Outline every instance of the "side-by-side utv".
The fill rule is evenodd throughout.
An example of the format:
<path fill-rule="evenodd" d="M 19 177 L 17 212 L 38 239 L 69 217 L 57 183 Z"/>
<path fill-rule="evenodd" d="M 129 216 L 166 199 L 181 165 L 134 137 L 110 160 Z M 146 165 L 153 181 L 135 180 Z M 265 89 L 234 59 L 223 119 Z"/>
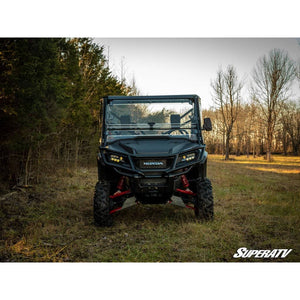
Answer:
<path fill-rule="evenodd" d="M 100 151 L 98 155 L 98 181 L 95 188 L 94 201 L 94 216 L 95 224 L 101 226 L 112 226 L 112 214 L 124 208 L 137 203 L 148 204 L 165 204 L 170 203 L 180 205 L 194 210 L 196 217 L 208 220 L 213 218 L 213 197 L 211 181 L 206 177 L 207 171 L 207 155 L 203 138 L 202 131 L 212 129 L 210 118 L 205 118 L 202 125 L 200 98 L 196 95 L 171 95 L 169 96 L 109 96 L 101 99 L 100 120 L 101 124 Z"/>

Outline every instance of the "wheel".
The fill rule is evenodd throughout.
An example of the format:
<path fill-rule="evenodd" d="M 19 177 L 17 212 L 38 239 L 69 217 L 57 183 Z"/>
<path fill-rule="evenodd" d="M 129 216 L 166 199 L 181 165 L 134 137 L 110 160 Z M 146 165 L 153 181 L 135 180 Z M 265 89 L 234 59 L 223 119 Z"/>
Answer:
<path fill-rule="evenodd" d="M 111 201 L 109 197 L 109 185 L 110 184 L 97 182 L 96 187 L 95 185 L 94 204 L 94 220 L 96 225 L 99 226 L 111 226 L 112 224 L 112 216 L 110 215 L 110 211 Z"/>
<path fill-rule="evenodd" d="M 197 218 L 202 219 L 208 220 L 212 220 L 214 215 L 214 209 L 213 196 L 212 187 L 211 183 L 209 179 L 205 178 L 205 179 L 197 181 L 197 196 L 195 204 L 195 214 Z"/>

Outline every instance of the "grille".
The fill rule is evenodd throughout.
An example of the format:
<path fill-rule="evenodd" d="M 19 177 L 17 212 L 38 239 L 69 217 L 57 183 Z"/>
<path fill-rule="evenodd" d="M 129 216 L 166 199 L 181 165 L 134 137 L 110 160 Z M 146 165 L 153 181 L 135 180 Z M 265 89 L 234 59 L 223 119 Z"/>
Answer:
<path fill-rule="evenodd" d="M 167 179 L 163 178 L 148 178 L 144 179 L 141 179 L 140 183 L 142 187 L 152 187 L 161 186 L 165 186 L 167 182 Z"/>
<path fill-rule="evenodd" d="M 142 159 L 138 161 L 138 165 L 140 169 L 163 169 L 167 168 L 167 160 L 165 159 Z"/>

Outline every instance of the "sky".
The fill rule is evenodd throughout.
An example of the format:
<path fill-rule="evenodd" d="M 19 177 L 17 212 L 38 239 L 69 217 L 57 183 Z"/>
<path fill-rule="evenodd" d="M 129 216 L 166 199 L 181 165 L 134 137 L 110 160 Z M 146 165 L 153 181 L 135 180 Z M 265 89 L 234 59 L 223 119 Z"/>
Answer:
<path fill-rule="evenodd" d="M 123 67 L 127 82 L 130 83 L 134 75 L 136 84 L 142 95 L 198 94 L 201 98 L 203 108 L 208 108 L 213 105 L 211 93 L 212 93 L 210 82 L 216 77 L 217 70 L 221 67 L 224 69 L 229 65 L 233 65 L 236 69 L 240 79 L 243 79 L 246 83 L 243 90 L 244 98 L 247 98 L 251 74 L 259 58 L 268 53 L 271 49 L 276 48 L 283 49 L 287 51 L 291 58 L 297 61 L 300 60 L 300 39 L 292 38 L 96 38 L 94 41 L 105 47 L 105 53 L 109 58 L 109 64 L 115 75 L 121 77 L 121 61 L 123 61 Z M 295 93 L 295 98 L 299 97 L 299 90 L 296 86 Z"/>

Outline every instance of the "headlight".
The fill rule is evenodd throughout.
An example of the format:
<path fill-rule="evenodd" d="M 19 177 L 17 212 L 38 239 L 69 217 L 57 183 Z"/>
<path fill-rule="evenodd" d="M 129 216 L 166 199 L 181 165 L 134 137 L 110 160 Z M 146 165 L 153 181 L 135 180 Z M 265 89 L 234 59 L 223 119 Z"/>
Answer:
<path fill-rule="evenodd" d="M 125 161 L 124 157 L 122 156 L 120 156 L 115 154 L 111 154 L 109 155 L 109 159 L 111 162 L 118 163 L 124 163 Z"/>
<path fill-rule="evenodd" d="M 196 153 L 194 152 L 190 153 L 188 153 L 180 155 L 177 162 L 179 163 L 184 162 L 189 162 L 195 159 L 196 155 Z"/>

